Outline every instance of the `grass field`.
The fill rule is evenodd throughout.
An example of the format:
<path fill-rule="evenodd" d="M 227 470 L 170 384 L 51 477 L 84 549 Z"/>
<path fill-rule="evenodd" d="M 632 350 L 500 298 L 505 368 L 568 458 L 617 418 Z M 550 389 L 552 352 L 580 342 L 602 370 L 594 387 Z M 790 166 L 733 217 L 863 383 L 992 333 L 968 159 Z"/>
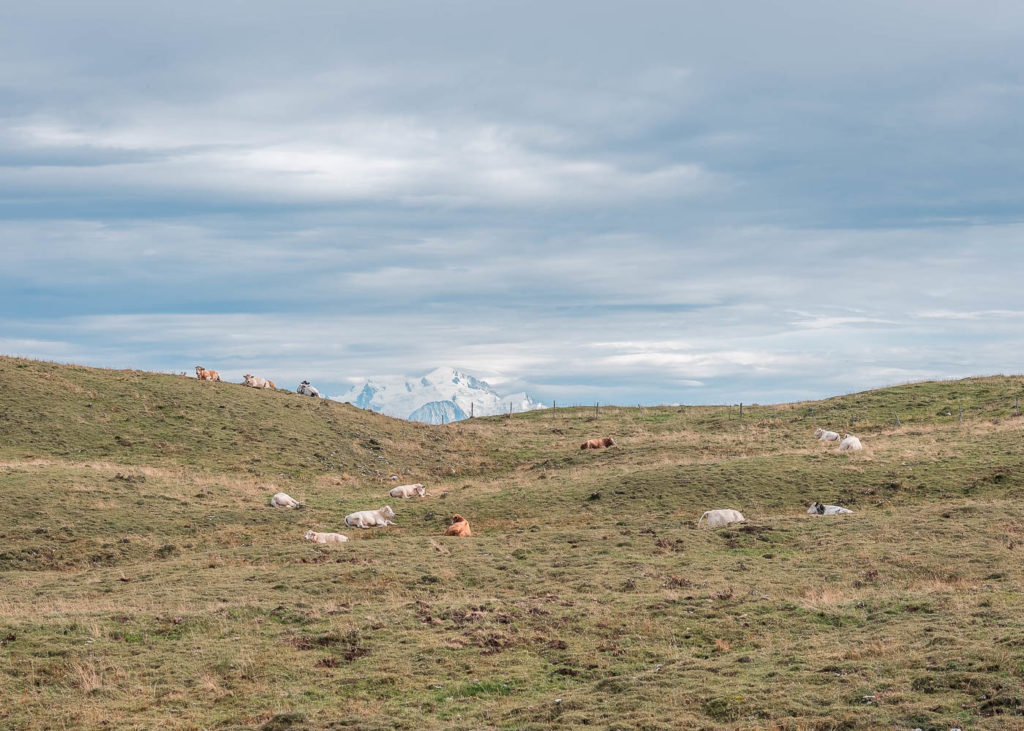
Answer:
<path fill-rule="evenodd" d="M 93 369 L 0 357 L 0 479 L 7 508 L 0 515 L 0 728 L 90 728 L 562 728 L 1024 729 L 1024 421 L 1014 411 L 1024 378 L 999 377 L 912 384 L 805 404 L 733 407 L 563 409 L 432 427 L 397 421 L 341 404 L 169 375 Z M 399 526 L 369 531 L 344 530 L 343 515 L 388 503 Z M 812 439 L 815 426 L 858 434 L 865 452 L 845 455 Z M 425 483 L 435 497 L 401 502 L 386 497 L 390 474 Z M 749 522 L 714 531 L 693 526 L 704 509 L 739 508 Z M 306 529 L 343 531 L 353 539 L 340 546 L 315 546 L 301 539 Z M 822 518 L 805 515 L 811 500 L 846 505 L 853 515 Z M 476 538 L 440 537 L 453 513 L 468 517 Z M 273 510 L 266 503 L 278 489 L 308 503 L 304 511 Z M 619 447 L 580 452 L 585 438 L 614 435 Z"/>

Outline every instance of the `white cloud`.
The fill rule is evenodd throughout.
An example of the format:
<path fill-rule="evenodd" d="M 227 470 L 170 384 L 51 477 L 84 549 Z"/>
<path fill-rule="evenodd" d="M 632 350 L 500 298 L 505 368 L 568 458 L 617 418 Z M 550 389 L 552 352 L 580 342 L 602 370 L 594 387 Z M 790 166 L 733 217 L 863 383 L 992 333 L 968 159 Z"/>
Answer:
<path fill-rule="evenodd" d="M 820 363 L 820 359 L 794 354 L 787 354 L 769 351 L 719 351 L 688 353 L 648 351 L 610 355 L 599 359 L 597 363 L 615 368 L 623 367 L 667 371 L 670 375 L 690 380 L 727 377 L 742 374 L 780 373 L 811 368 Z"/>
<path fill-rule="evenodd" d="M 806 313 L 799 313 L 804 315 L 804 319 L 796 320 L 793 324 L 799 327 L 809 329 L 834 329 L 847 326 L 880 325 L 897 325 L 896 321 L 889 319 L 858 316 L 817 316 Z"/>
<path fill-rule="evenodd" d="M 213 118 L 211 110 L 192 109 L 187 119 L 165 118 L 111 127 L 70 126 L 57 120 L 15 125 L 7 141 L 29 152 L 106 150 L 149 153 L 144 157 L 126 161 L 114 156 L 105 164 L 70 167 L 59 163 L 0 170 L 0 182 L 32 190 L 62 186 L 80 190 L 105 189 L 123 194 L 144 190 L 153 195 L 185 192 L 278 202 L 323 202 L 388 200 L 457 206 L 602 203 L 618 205 L 638 199 L 700 194 L 722 184 L 721 178 L 692 163 L 632 164 L 566 150 L 546 150 L 536 139 L 549 140 L 553 133 L 467 120 L 443 123 L 407 117 L 346 117 L 333 124 L 299 123 L 284 134 L 279 124 L 269 125 L 239 117 Z"/>
<path fill-rule="evenodd" d="M 915 313 L 917 317 L 925 319 L 974 321 L 981 320 L 1013 320 L 1024 318 L 1024 310 L 994 310 L 972 311 L 934 310 L 926 310 Z"/>

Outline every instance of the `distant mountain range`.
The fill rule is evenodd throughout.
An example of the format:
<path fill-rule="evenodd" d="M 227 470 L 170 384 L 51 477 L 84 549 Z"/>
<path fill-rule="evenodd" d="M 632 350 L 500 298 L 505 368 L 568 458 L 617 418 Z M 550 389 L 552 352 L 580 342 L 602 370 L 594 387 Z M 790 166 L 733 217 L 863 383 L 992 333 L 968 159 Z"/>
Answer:
<path fill-rule="evenodd" d="M 440 367 L 419 378 L 410 378 L 402 376 L 370 379 L 354 387 L 344 394 L 332 398 L 339 401 L 349 402 L 356 406 L 406 420 L 435 424 L 449 423 L 475 416 L 489 416 L 508 412 L 510 404 L 514 413 L 546 408 L 543 404 L 534 401 L 524 392 L 502 396 L 484 381 L 450 367 Z"/>

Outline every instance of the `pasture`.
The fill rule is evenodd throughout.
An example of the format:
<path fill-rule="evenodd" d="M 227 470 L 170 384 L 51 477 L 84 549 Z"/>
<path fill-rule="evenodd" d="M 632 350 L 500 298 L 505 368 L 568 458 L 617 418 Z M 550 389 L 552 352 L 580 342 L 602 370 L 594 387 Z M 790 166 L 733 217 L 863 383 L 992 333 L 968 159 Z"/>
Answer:
<path fill-rule="evenodd" d="M 433 426 L 405 423 L 324 400 L 169 375 L 101 370 L 0 357 L 0 481 L 7 506 L 0 516 L 0 728 L 83 728 L 592 728 L 1024 729 L 1024 422 L 1013 409 L 1024 378 L 998 377 L 906 385 L 810 403 L 731 407 L 578 408 Z M 396 528 L 345 529 L 345 514 L 387 504 L 396 509 Z M 812 437 L 815 426 L 854 433 L 864 441 L 864 452 L 844 454 Z M 703 510 L 737 507 L 748 523 L 712 530 L 693 527 Z M 434 497 L 403 500 L 386 496 L 391 486 L 422 481 Z M 814 518 L 805 513 L 811 500 L 850 507 L 853 515 Z M 314 545 L 302 539 L 306 529 L 346 533 L 345 545 Z M 441 537 L 455 512 L 470 519 L 473 539 Z M 271 509 L 268 498 L 280 490 L 307 504 L 304 510 Z M 613 435 L 611 449 L 580 451 L 583 440 Z"/>

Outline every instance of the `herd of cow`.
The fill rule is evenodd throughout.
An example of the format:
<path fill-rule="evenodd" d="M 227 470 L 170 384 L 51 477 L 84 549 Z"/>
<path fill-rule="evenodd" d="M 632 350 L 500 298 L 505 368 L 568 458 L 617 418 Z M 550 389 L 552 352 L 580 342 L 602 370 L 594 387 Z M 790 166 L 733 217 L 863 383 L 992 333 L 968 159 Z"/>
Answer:
<path fill-rule="evenodd" d="M 359 511 L 345 516 L 346 526 L 364 529 L 379 526 L 397 525 L 389 519 L 396 517 L 393 509 L 387 505 L 379 509 Z M 740 511 L 732 509 L 717 509 L 704 512 L 696 522 L 698 527 L 702 521 L 709 527 L 713 528 L 746 521 Z M 817 428 L 813 434 L 820 442 L 839 442 L 838 452 L 863 450 L 861 439 L 849 434 L 841 436 L 838 432 Z M 389 493 L 390 497 L 400 498 L 425 497 L 429 494 L 421 483 L 414 483 L 393 488 Z M 456 514 L 443 535 L 449 536 L 472 537 L 472 532 L 466 519 Z M 323 533 L 307 530 L 305 538 L 316 543 L 341 543 L 349 540 L 347 536 L 337 533 Z M 806 512 L 811 515 L 835 515 L 853 512 L 841 506 L 826 505 L 814 501 Z M 301 508 L 305 506 L 284 493 L 276 493 L 271 499 L 270 506 L 280 508 Z M 609 448 L 617 445 L 612 437 L 602 437 L 588 440 L 580 445 L 580 450 Z M 242 385 L 263 389 L 276 389 L 272 380 L 246 374 Z M 199 381 L 221 381 L 219 372 L 196 365 L 196 374 Z M 297 393 L 314 397 L 321 396 L 317 390 L 304 380 L 296 389 Z"/>
<path fill-rule="evenodd" d="M 707 511 L 701 515 L 697 522 L 698 527 L 702 521 L 706 521 L 706 525 L 711 528 L 724 526 L 729 524 L 746 522 L 745 517 L 739 511 L 732 509 L 720 509 Z M 838 451 L 859 451 L 864 449 L 860 439 L 854 436 L 847 434 L 840 439 L 840 435 L 836 432 L 817 428 L 813 434 L 819 441 L 832 442 L 840 441 Z M 811 504 L 807 512 L 811 515 L 835 515 L 853 513 L 850 509 L 833 505 L 825 505 L 816 501 Z"/>
<path fill-rule="evenodd" d="M 395 511 L 387 504 L 380 509 L 359 511 L 345 516 L 346 526 L 364 529 L 379 526 L 397 525 L 390 519 L 395 517 Z M 734 509 L 716 509 L 704 512 L 697 521 L 698 528 L 703 521 L 707 527 L 714 528 L 747 521 L 742 513 Z M 430 494 L 422 483 L 414 483 L 393 488 L 389 492 L 390 497 L 401 498 L 426 497 Z M 450 536 L 471 537 L 472 533 L 467 520 L 460 515 L 455 515 L 443 535 Z M 806 512 L 810 515 L 835 515 L 853 513 L 850 509 L 841 506 L 827 505 L 814 501 Z M 307 530 L 305 538 L 316 543 L 340 543 L 350 540 L 347 536 L 337 533 L 323 533 Z M 301 508 L 305 506 L 284 493 L 276 493 L 271 499 L 270 506 L 285 508 Z M 597 449 L 616 446 L 611 436 L 589 440 L 581 445 L 580 450 Z M 858 437 L 847 434 L 842 439 L 838 451 L 858 451 L 864 448 Z M 814 434 L 819 440 L 829 442 L 840 441 L 838 433 L 817 428 Z"/>
<path fill-rule="evenodd" d="M 379 509 L 359 511 L 346 515 L 344 519 L 346 526 L 354 528 L 367 529 L 374 527 L 384 527 L 397 524 L 392 520 L 396 514 L 391 506 L 386 505 Z M 392 488 L 389 492 L 390 497 L 402 498 L 425 497 L 430 494 L 420 482 Z M 473 535 L 467 520 L 460 515 L 455 515 L 444 533 L 446 536 L 469 537 Z M 350 539 L 343 534 L 330 532 L 324 533 L 308 530 L 305 534 L 305 539 L 317 543 L 339 543 L 346 542 Z M 280 508 L 302 508 L 306 506 L 282 491 L 272 496 L 270 503 L 271 507 Z"/>
<path fill-rule="evenodd" d="M 268 389 L 275 390 L 276 387 L 273 381 L 262 377 L 244 374 L 242 385 L 260 389 Z M 223 382 L 218 371 L 211 369 L 207 369 L 201 366 L 196 366 L 195 370 L 198 381 L 204 381 Z M 309 381 L 303 380 L 297 388 L 296 392 L 302 395 L 307 395 L 315 398 L 320 396 L 319 391 L 314 387 L 310 385 Z"/>
<path fill-rule="evenodd" d="M 863 448 L 861 442 L 857 437 L 847 434 L 842 437 L 836 432 L 826 430 L 819 428 L 815 430 L 814 435 L 819 441 L 832 442 L 840 442 L 838 451 L 859 451 Z"/>

